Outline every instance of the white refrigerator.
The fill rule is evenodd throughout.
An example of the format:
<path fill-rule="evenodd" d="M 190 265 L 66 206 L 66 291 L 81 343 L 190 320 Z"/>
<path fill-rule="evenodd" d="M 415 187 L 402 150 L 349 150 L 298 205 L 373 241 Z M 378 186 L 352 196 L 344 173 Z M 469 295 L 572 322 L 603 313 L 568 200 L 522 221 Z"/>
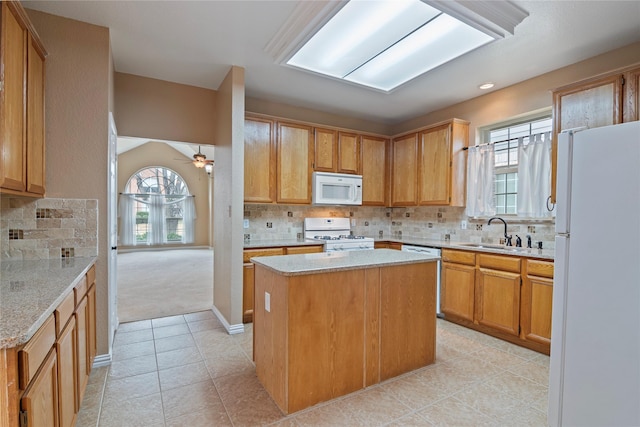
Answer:
<path fill-rule="evenodd" d="M 549 402 L 548 421 L 550 426 L 640 426 L 640 121 L 611 126 L 563 133 L 558 137 L 557 199 L 551 351 L 549 379 Z"/>

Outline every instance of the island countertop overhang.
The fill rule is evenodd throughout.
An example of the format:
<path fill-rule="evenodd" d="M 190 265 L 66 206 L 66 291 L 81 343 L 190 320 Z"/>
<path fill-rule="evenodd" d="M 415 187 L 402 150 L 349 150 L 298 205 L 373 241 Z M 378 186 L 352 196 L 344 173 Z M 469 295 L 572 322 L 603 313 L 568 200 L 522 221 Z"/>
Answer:
<path fill-rule="evenodd" d="M 270 257 L 253 257 L 251 261 L 284 276 L 290 276 L 331 272 L 366 268 L 370 268 L 438 261 L 440 257 L 436 256 L 385 249 L 348 251 L 340 252 L 328 252 Z"/>

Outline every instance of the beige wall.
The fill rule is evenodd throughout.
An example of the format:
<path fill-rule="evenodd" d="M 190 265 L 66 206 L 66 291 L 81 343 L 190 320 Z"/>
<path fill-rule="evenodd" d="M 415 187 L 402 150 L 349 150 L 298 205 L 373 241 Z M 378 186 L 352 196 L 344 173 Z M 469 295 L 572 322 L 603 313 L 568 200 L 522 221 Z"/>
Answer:
<path fill-rule="evenodd" d="M 204 144 L 215 145 L 216 91 L 202 88 L 116 72 L 115 77 L 115 109 L 114 113 L 119 135 Z"/>
<path fill-rule="evenodd" d="M 190 160 L 181 153 L 165 143 L 152 141 L 118 155 L 118 192 L 122 192 L 131 176 L 141 169 L 150 166 L 161 166 L 169 168 L 178 173 L 185 181 L 191 194 L 195 196 L 196 215 L 195 228 L 195 242 L 191 245 L 200 246 L 209 246 L 209 182 L 210 178 L 205 171 L 194 167 Z"/>
<path fill-rule="evenodd" d="M 96 276 L 97 290 L 97 326 L 98 354 L 108 353 L 108 286 L 107 265 L 108 251 L 107 224 L 108 202 L 107 185 L 108 133 L 110 54 L 109 29 L 36 11 L 27 10 L 31 19 L 49 53 L 46 62 L 46 197 L 51 198 L 98 199 L 98 256 Z"/>
<path fill-rule="evenodd" d="M 510 119 L 517 116 L 552 106 L 552 90 L 559 87 L 587 78 L 640 62 L 640 42 L 633 44 L 551 72 L 536 77 L 506 88 L 421 116 L 395 126 L 392 133 L 397 134 L 454 117 L 470 121 L 470 145 L 474 144 L 478 128 Z"/>
<path fill-rule="evenodd" d="M 214 237 L 215 250 L 214 255 L 214 305 L 217 310 L 226 320 L 230 332 L 239 332 L 243 331 L 242 320 L 242 267 L 243 237 L 244 159 L 244 68 L 232 67 L 218 90 L 217 108 L 218 114 L 216 118 L 217 128 L 216 163 L 214 170 L 214 190 L 215 194 L 214 215 L 215 232 Z"/>

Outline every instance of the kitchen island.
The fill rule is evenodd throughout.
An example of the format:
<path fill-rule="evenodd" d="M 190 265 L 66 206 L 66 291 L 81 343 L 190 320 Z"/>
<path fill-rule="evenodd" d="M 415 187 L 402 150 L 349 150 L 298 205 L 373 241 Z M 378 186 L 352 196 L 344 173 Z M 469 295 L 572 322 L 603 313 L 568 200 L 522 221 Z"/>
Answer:
<path fill-rule="evenodd" d="M 255 264 L 254 355 L 257 376 L 283 413 L 292 413 L 321 402 L 353 392 L 435 362 L 436 309 L 436 269 L 438 257 L 385 249 L 362 251 L 331 252 L 273 257 L 251 258 Z"/>

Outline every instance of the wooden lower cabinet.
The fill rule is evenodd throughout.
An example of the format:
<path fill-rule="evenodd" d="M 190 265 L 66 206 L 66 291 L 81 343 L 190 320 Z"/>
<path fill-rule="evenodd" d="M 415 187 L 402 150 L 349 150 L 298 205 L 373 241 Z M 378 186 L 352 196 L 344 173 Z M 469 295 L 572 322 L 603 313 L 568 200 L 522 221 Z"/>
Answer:
<path fill-rule="evenodd" d="M 441 309 L 446 319 L 548 355 L 550 351 L 551 315 L 553 287 L 553 262 L 535 259 L 443 249 L 442 254 L 441 289 Z"/>
<path fill-rule="evenodd" d="M 77 412 L 79 411 L 76 385 L 77 374 L 76 370 L 77 362 L 76 339 L 76 324 L 75 317 L 72 316 L 57 341 L 56 348 L 59 360 L 58 365 L 59 414 L 59 427 L 71 427 L 75 426 Z"/>
<path fill-rule="evenodd" d="M 402 250 L 402 243 L 395 242 L 377 241 L 379 242 L 374 242 L 374 249 L 387 249 Z"/>
<path fill-rule="evenodd" d="M 88 382 L 90 372 L 88 363 L 89 359 L 88 354 L 88 334 L 89 330 L 88 317 L 88 308 L 86 296 L 84 297 L 77 306 L 75 316 L 77 324 L 77 333 L 76 337 L 77 347 L 77 406 L 79 407 L 82 402 L 84 395 L 84 391 Z"/>
<path fill-rule="evenodd" d="M 254 264 L 249 261 L 253 257 L 287 255 L 323 252 L 323 245 L 305 245 L 303 246 L 275 247 L 267 248 L 245 249 L 243 253 L 243 323 L 250 323 L 253 321 L 254 299 L 254 273 L 255 269 Z"/>
<path fill-rule="evenodd" d="M 21 398 L 21 425 L 43 427 L 58 427 L 58 363 L 56 350 L 52 349 L 43 363 L 40 369 Z"/>

